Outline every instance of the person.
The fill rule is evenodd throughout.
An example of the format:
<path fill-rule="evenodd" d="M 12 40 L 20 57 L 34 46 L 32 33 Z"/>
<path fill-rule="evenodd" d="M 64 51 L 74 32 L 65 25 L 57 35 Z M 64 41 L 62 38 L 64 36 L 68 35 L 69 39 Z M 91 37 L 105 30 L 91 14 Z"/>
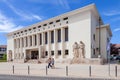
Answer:
<path fill-rule="evenodd" d="M 53 70 L 55 68 L 54 63 L 54 58 L 51 58 L 51 63 Z"/>
<path fill-rule="evenodd" d="M 48 68 L 51 67 L 52 68 L 51 62 L 51 58 L 49 58 L 48 61 Z"/>

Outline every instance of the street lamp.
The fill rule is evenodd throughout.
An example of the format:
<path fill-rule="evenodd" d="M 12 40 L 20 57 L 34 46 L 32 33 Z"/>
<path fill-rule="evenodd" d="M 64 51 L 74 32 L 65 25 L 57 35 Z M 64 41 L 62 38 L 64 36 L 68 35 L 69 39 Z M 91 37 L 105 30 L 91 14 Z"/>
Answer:
<path fill-rule="evenodd" d="M 101 17 L 99 17 L 99 56 L 98 56 L 100 59 L 101 55 L 101 27 L 100 26 L 102 22 Z"/>

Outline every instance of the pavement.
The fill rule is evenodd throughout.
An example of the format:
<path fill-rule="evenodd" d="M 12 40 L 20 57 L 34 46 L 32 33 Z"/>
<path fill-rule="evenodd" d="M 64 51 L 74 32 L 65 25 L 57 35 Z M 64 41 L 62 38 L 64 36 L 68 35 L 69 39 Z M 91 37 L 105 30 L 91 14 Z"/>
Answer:
<path fill-rule="evenodd" d="M 32 76 L 24 76 L 18 75 L 20 76 L 16 75 L 0 75 L 0 80 L 119 80 L 117 79 L 102 78 L 80 78 L 66 77 L 40 77 L 36 76 L 38 77 Z"/>
<path fill-rule="evenodd" d="M 27 76 L 31 77 L 29 76 L 43 77 L 47 77 L 47 78 L 44 79 L 41 78 L 41 80 L 49 80 L 47 79 L 48 77 L 53 77 L 66 78 L 64 79 L 62 80 L 67 80 L 69 78 L 72 80 L 71 78 L 76 78 L 73 80 L 87 80 L 92 78 L 92 80 L 112 80 L 116 79 L 119 80 L 120 78 L 120 65 L 115 64 L 105 65 L 97 65 L 79 64 L 75 64 L 69 65 L 71 64 L 66 64 L 56 63 L 55 65 L 55 69 L 47 68 L 47 71 L 46 68 L 47 64 L 38 64 L 22 63 L 10 63 L 6 62 L 8 63 L 0 63 L 0 74 L 1 76 L 0 77 L 0 80 L 15 80 L 13 79 L 1 79 L 2 78 L 3 78 L 2 76 L 8 75 L 13 76 L 17 76 L 15 75 L 22 76 Z M 52 80 L 56 80 L 56 79 L 49 79 Z M 117 72 L 116 69 L 116 65 L 117 67 Z M 28 67 L 29 65 L 29 69 L 28 71 Z M 91 69 L 90 71 L 90 67 L 91 65 Z M 61 80 L 62 79 L 58 79 L 57 80 Z M 25 80 L 29 80 L 28 79 L 25 79 Z M 14 70 L 13 68 L 14 65 Z M 30 80 L 31 80 L 33 79 L 29 79 Z M 39 79 L 34 79 L 37 80 Z M 66 67 L 67 65 L 67 69 Z M 23 78 L 22 80 L 24 80 Z M 79 79 L 76 79 L 77 78 Z"/>

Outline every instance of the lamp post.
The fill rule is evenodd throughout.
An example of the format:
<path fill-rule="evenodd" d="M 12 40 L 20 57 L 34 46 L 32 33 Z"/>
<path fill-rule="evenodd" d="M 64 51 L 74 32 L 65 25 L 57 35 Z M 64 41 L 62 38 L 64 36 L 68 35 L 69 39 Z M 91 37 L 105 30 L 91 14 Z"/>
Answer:
<path fill-rule="evenodd" d="M 101 26 L 100 28 L 101 22 L 101 17 L 99 17 L 99 57 L 98 55 L 99 59 L 101 56 Z"/>

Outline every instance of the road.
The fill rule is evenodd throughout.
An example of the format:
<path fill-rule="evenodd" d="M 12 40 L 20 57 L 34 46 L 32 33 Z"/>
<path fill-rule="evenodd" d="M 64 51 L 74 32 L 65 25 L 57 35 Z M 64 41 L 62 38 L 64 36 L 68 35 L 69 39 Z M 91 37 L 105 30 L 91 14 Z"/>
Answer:
<path fill-rule="evenodd" d="M 29 76 L 25 76 L 11 75 L 0 75 L 0 80 L 119 80 L 117 79 L 105 79 L 93 78 L 94 79 L 90 78 L 72 78 L 68 77 L 70 78 L 66 77 L 43 77 Z"/>

